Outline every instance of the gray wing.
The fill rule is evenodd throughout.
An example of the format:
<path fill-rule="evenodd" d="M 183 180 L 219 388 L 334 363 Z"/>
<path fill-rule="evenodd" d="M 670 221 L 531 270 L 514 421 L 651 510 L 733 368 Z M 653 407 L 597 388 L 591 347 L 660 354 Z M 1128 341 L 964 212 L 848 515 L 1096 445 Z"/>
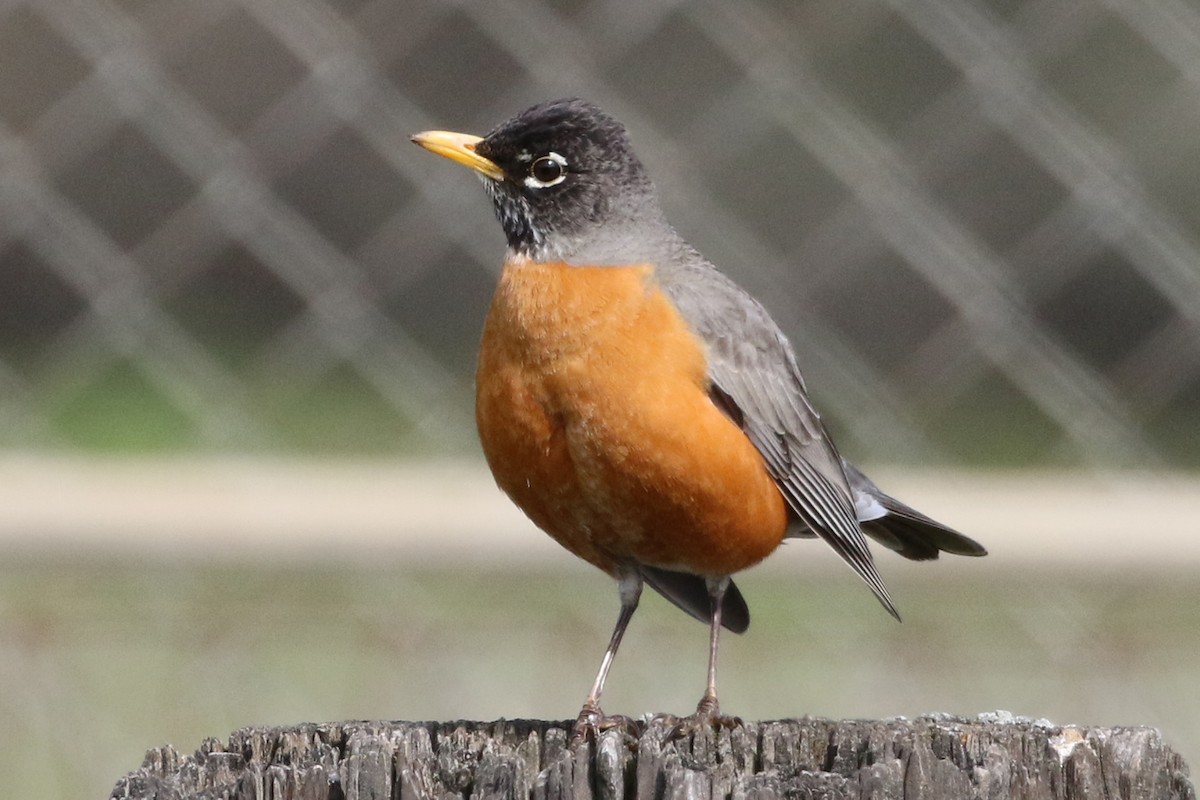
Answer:
<path fill-rule="evenodd" d="M 839 455 L 810 402 L 790 344 L 761 305 L 696 254 L 690 254 L 658 270 L 661 287 L 708 349 L 708 368 L 714 402 L 737 421 L 761 455 L 791 510 L 803 525 L 830 545 L 865 581 L 891 615 L 900 618 L 876 567 L 857 519 L 853 495 Z"/>

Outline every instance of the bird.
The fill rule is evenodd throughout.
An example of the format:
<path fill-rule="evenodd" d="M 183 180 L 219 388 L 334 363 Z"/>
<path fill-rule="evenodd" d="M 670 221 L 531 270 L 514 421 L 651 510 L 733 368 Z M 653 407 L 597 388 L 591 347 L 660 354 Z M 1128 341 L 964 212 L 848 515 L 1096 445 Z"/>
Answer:
<path fill-rule="evenodd" d="M 791 343 L 761 304 L 689 245 L 666 219 L 655 187 L 621 123 L 589 101 L 571 97 L 533 105 L 481 136 L 438 130 L 414 134 L 411 141 L 477 173 L 508 242 L 503 265 L 483 327 L 475 380 L 476 422 L 482 450 L 497 484 L 536 525 L 572 553 L 616 579 L 620 603 L 618 617 L 594 681 L 573 726 L 576 738 L 631 722 L 628 717 L 605 715 L 599 704 L 610 668 L 646 584 L 709 628 L 707 683 L 694 713 L 680 722 L 687 730 L 729 721 L 720 711 L 716 682 L 720 630 L 743 633 L 749 625 L 749 607 L 731 576 L 763 560 L 789 538 L 821 538 L 864 580 L 888 613 L 900 619 L 868 546 L 867 537 L 911 560 L 936 559 L 940 552 L 983 557 L 984 546 L 892 497 L 841 456 L 811 400 Z"/>

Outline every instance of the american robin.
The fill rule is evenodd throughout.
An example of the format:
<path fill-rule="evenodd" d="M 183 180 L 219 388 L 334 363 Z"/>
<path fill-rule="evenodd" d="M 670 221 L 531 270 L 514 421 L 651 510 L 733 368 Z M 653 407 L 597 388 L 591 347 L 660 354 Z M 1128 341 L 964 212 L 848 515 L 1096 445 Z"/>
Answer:
<path fill-rule="evenodd" d="M 711 626 L 707 686 L 690 723 L 698 725 L 720 720 L 715 679 L 720 628 L 742 633 L 750 623 L 747 605 L 729 576 L 766 558 L 788 537 L 821 537 L 863 578 L 889 613 L 900 619 L 868 549 L 866 536 L 912 560 L 934 559 L 941 552 L 982 557 L 984 547 L 884 493 L 837 451 L 807 394 L 792 347 L 762 306 L 685 242 L 666 220 L 650 179 L 619 122 L 586 101 L 566 99 L 533 106 L 480 137 L 438 130 L 417 134 L 412 141 L 478 172 L 508 241 L 507 256 L 484 327 L 476 377 L 476 419 L 483 450 L 499 487 L 541 528 L 571 552 L 616 578 L 621 610 L 597 675 L 576 723 L 577 736 L 624 718 L 603 716 L 599 704 L 607 673 L 646 583 L 684 611 Z"/>

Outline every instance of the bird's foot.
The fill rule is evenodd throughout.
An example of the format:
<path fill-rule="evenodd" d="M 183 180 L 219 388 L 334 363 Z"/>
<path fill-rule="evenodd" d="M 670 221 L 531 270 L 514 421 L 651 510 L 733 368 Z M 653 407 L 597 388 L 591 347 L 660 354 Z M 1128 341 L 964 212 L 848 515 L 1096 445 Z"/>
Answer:
<path fill-rule="evenodd" d="M 704 730 L 710 730 L 723 728 L 729 730 L 742 726 L 744 722 L 738 717 L 721 714 L 716 696 L 706 694 L 698 704 L 695 713 L 687 717 L 679 718 L 669 715 L 661 716 L 658 720 L 671 726 L 665 738 L 669 741 L 679 739 L 694 735 Z"/>
<path fill-rule="evenodd" d="M 605 715 L 597 705 L 589 702 L 584 705 L 579 714 L 574 725 L 570 745 L 574 747 L 587 741 L 589 737 L 594 741 L 604 732 L 614 729 L 621 729 L 626 739 L 636 741 L 640 735 L 640 726 L 633 718 L 621 715 Z"/>

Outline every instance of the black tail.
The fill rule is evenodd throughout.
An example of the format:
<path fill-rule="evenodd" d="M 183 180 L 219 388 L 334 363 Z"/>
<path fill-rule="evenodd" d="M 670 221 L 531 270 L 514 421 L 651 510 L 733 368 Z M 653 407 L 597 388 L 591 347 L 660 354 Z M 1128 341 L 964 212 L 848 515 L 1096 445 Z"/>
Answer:
<path fill-rule="evenodd" d="M 711 603 L 706 582 L 702 576 L 641 565 L 640 569 L 646 583 L 683 611 L 706 624 L 710 622 Z M 722 606 L 722 626 L 736 633 L 743 633 L 749 626 L 749 609 L 739 590 L 731 581 L 724 595 Z"/>
<path fill-rule="evenodd" d="M 885 493 L 852 464 L 842 462 L 851 487 L 856 495 L 856 507 L 863 507 L 858 496 L 860 492 L 887 512 L 875 518 L 860 521 L 860 526 L 865 533 L 886 547 L 909 559 L 918 560 L 936 559 L 940 552 L 976 557 L 987 555 L 986 549 L 975 541 L 925 515 Z"/>

